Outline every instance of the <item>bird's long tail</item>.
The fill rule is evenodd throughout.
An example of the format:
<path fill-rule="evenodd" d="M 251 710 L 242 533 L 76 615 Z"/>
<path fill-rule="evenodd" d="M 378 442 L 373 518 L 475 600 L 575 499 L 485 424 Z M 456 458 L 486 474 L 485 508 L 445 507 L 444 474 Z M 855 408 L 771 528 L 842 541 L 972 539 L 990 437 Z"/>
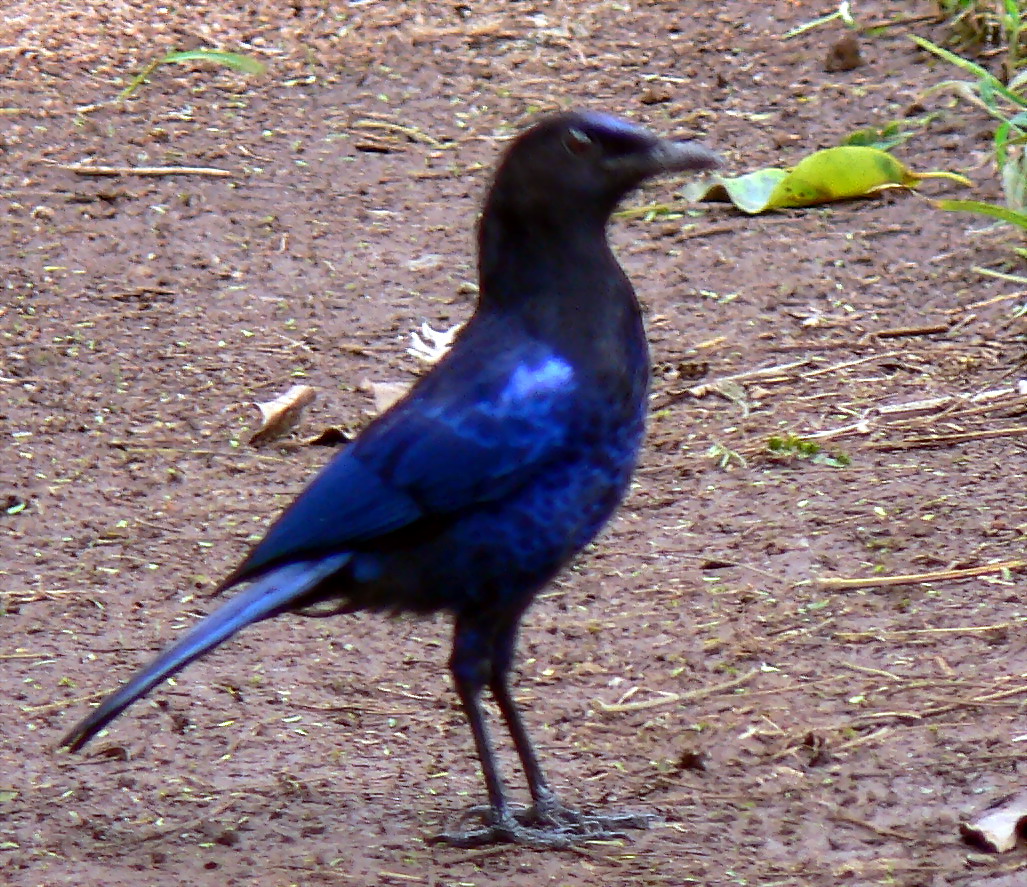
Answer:
<path fill-rule="evenodd" d="M 284 565 L 261 577 L 195 626 L 184 636 L 141 670 L 122 687 L 110 695 L 93 711 L 62 738 L 61 745 L 72 751 L 78 750 L 126 708 L 158 684 L 227 639 L 246 626 L 286 611 L 318 584 L 343 566 L 349 558 L 350 554 L 340 554 L 332 557 Z"/>

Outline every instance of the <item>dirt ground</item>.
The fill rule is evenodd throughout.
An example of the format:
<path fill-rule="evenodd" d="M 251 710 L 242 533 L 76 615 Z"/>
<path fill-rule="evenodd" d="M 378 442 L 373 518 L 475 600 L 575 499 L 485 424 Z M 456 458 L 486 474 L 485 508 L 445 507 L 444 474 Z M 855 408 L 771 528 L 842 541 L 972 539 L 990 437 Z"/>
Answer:
<path fill-rule="evenodd" d="M 1024 885 L 1027 848 L 990 856 L 960 841 L 959 822 L 1027 782 L 1027 605 L 1017 569 L 897 586 L 837 587 L 823 581 L 980 567 L 1026 557 L 1024 290 L 977 268 L 1017 272 L 1014 235 L 969 216 L 941 213 L 912 193 L 749 219 L 722 205 L 614 223 L 611 238 L 645 305 L 656 367 L 649 440 L 633 492 L 613 524 L 528 613 L 516 688 L 555 785 L 577 805 L 658 812 L 663 824 L 621 840 L 544 853 L 513 847 L 462 851 L 424 843 L 483 795 L 469 735 L 445 674 L 449 629 L 445 620 L 281 619 L 251 629 L 136 705 L 81 756 L 55 751 L 59 736 L 98 698 L 213 605 L 212 588 L 331 452 L 320 446 L 249 446 L 262 402 L 300 381 L 318 390 L 297 435 L 360 427 L 373 411 L 369 382 L 409 382 L 424 366 L 405 351 L 420 323 L 449 328 L 473 309 L 473 223 L 488 173 L 504 140 L 538 110 L 588 106 L 639 119 L 660 133 L 702 136 L 737 172 L 790 163 L 861 128 L 938 112 L 898 154 L 915 167 L 966 171 L 980 199 L 998 199 L 985 114 L 943 92 L 918 102 L 923 88 L 956 75 L 918 52 L 908 34 L 944 40 L 945 27 L 922 17 L 862 39 L 862 66 L 828 73 L 823 63 L 844 31 L 829 25 L 783 41 L 788 29 L 835 8 L 810 2 L 406 2 L 106 3 L 12 0 L 0 25 L 0 325 L 2 696 L 0 878 L 8 885 L 543 885 Z M 166 51 L 200 46 L 247 52 L 270 66 L 258 79 L 204 66 L 164 66 L 125 104 L 111 101 L 142 65 Z M 82 177 L 64 168 L 73 163 L 222 168 L 228 175 Z M 927 16 L 932 4 L 862 2 L 861 24 Z M 820 441 L 817 456 L 767 446 L 792 434 Z M 672 203 L 677 183 L 659 182 L 629 204 Z M 925 194 L 967 196 L 952 184 L 928 183 Z M 505 742 L 502 757 L 521 798 L 523 786 Z"/>

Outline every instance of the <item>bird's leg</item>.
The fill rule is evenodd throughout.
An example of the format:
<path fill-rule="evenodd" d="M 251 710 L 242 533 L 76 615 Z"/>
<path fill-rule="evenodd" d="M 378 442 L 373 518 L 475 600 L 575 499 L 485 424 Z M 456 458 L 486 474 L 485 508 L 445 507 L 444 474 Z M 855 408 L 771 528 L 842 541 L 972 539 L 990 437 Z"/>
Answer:
<path fill-rule="evenodd" d="M 517 841 L 517 832 L 521 829 L 510 809 L 488 733 L 480 698 L 482 689 L 489 679 L 492 667 L 488 652 L 489 642 L 477 629 L 465 627 L 460 619 L 455 626 L 453 650 L 450 661 L 450 667 L 456 690 L 471 728 L 485 783 L 489 801 L 488 808 L 475 808 L 469 812 L 485 814 L 486 823 L 483 828 L 464 832 L 444 833 L 435 837 L 434 841 L 462 847 L 471 847 L 504 841 Z"/>
<path fill-rule="evenodd" d="M 609 814 L 586 814 L 563 805 L 549 785 L 509 688 L 508 676 L 511 664 L 514 638 L 497 639 L 493 655 L 493 670 L 489 686 L 506 724 L 524 771 L 533 801 L 532 807 L 516 816 L 522 825 L 549 830 L 549 834 L 566 838 L 569 842 L 575 838 L 605 838 L 621 836 L 620 828 L 646 829 L 657 819 L 652 814 L 621 812 Z"/>
<path fill-rule="evenodd" d="M 541 848 L 567 847 L 579 841 L 623 836 L 619 829 L 648 827 L 653 817 L 637 814 L 616 814 L 604 816 L 581 813 L 561 804 L 549 786 L 509 689 L 508 680 L 515 634 L 515 626 L 496 634 L 496 629 L 486 630 L 457 619 L 450 666 L 456 689 L 471 728 L 488 795 L 489 806 L 473 808 L 467 813 L 481 815 L 485 823 L 480 828 L 437 835 L 432 841 L 466 848 L 506 842 Z M 508 729 L 525 773 L 533 801 L 532 807 L 515 809 L 509 804 L 488 733 L 480 697 L 486 684 L 490 688 Z"/>
<path fill-rule="evenodd" d="M 512 663 L 515 635 L 511 632 L 496 639 L 492 653 L 492 672 L 490 676 L 489 687 L 506 725 L 523 768 L 535 809 L 547 808 L 556 803 L 556 796 L 549 786 L 532 743 L 509 688 L 509 673 Z"/>

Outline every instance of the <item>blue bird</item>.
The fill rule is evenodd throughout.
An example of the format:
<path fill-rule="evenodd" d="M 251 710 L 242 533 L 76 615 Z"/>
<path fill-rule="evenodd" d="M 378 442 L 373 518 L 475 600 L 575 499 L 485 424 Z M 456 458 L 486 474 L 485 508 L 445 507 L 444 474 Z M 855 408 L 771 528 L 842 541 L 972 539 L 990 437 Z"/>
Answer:
<path fill-rule="evenodd" d="M 658 174 L 711 169 L 720 161 L 699 143 L 664 140 L 631 123 L 605 114 L 570 112 L 545 116 L 515 139 L 498 166 L 478 224 L 480 298 L 475 312 L 442 360 L 395 405 L 373 422 L 314 478 L 218 590 L 246 586 L 108 697 L 62 739 L 62 745 L 77 751 L 136 699 L 246 626 L 286 612 L 317 615 L 365 610 L 453 614 L 454 636 L 449 664 L 455 688 L 470 725 L 489 797 L 478 827 L 436 838 L 459 847 L 505 841 L 548 848 L 646 825 L 645 815 L 585 815 L 562 805 L 548 783 L 512 697 L 509 678 L 520 619 L 538 591 L 597 534 L 624 496 L 642 443 L 649 373 L 647 344 L 634 291 L 607 244 L 606 226 L 618 202 L 635 187 Z M 486 687 L 492 693 L 523 767 L 533 803 L 526 809 L 512 806 L 498 771 L 480 699 Z"/>

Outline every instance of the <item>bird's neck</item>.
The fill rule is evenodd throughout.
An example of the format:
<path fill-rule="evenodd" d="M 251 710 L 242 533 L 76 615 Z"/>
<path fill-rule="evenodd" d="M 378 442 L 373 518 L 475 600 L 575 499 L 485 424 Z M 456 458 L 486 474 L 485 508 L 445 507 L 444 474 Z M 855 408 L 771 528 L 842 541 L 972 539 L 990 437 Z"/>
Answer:
<path fill-rule="evenodd" d="M 533 338 L 546 343 L 576 366 L 576 371 L 590 374 L 594 383 L 633 409 L 643 401 L 648 377 L 648 351 L 639 307 L 633 290 L 607 243 L 604 225 L 525 225 L 494 224 L 486 212 L 479 227 L 480 313 L 503 318 L 502 323 L 513 323 Z"/>
<path fill-rule="evenodd" d="M 623 314 L 638 312 L 634 293 L 607 242 L 604 222 L 584 218 L 536 219 L 529 222 L 497 218 L 485 210 L 479 226 L 479 255 L 480 301 L 483 308 L 494 308 L 517 313 L 542 326 L 565 331 L 569 322 L 576 327 L 590 322 L 600 325 L 616 324 Z"/>

